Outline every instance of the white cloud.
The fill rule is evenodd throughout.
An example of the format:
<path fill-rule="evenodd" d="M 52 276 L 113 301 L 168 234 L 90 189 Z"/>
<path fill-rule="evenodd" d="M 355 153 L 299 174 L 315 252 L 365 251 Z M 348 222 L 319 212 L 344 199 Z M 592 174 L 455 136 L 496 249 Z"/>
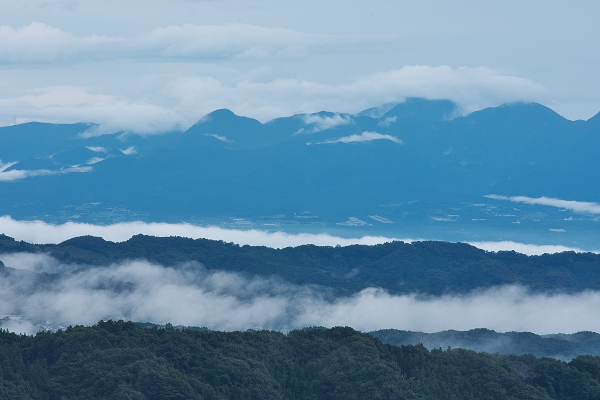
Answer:
<path fill-rule="evenodd" d="M 543 205 L 565 209 L 567 209 L 579 213 L 600 214 L 600 203 L 566 200 L 544 197 L 534 198 L 523 196 L 512 196 L 490 195 L 486 195 L 487 198 L 498 200 L 503 200 L 527 204 L 534 205 Z"/>
<path fill-rule="evenodd" d="M 60 87 L 54 86 L 33 90 L 28 94 L 20 97 L 0 99 L 0 107 L 4 108 L 6 112 L 30 116 L 21 122 L 36 121 L 58 123 L 91 122 L 102 124 L 90 129 L 84 136 L 88 137 L 121 131 L 126 131 L 144 134 L 160 133 L 183 129 L 180 125 L 183 119 L 175 110 L 142 101 L 137 102 L 126 99 L 124 97 L 91 93 L 92 89 L 80 87 Z M 5 113 L 5 123 L 9 121 Z M 191 123 L 186 120 L 186 126 Z"/>
<path fill-rule="evenodd" d="M 482 67 L 466 67 L 452 68 L 446 65 L 436 66 L 421 65 L 419 66 L 408 66 L 398 69 L 376 73 L 361 79 L 349 85 L 348 90 L 360 93 L 371 98 L 375 93 L 379 93 L 382 99 L 379 103 L 399 101 L 407 97 L 419 97 L 431 99 L 447 99 L 452 100 L 462 106 L 464 112 L 470 112 L 487 107 L 513 101 L 517 99 L 534 101 L 539 100 L 548 92 L 543 86 L 526 79 L 504 74 L 494 69 Z"/>
<path fill-rule="evenodd" d="M 390 328 L 428 332 L 434 332 L 451 329 L 466 330 L 483 327 L 503 332 L 508 331 L 524 331 L 542 334 L 563 332 L 568 333 L 586 330 L 593 331 L 600 331 L 600 323 L 592 319 L 600 316 L 600 293 L 591 291 L 572 295 L 562 294 L 535 294 L 520 286 L 506 286 L 476 291 L 466 295 L 449 295 L 438 297 L 423 297 L 415 295 L 395 296 L 379 289 L 366 289 L 352 297 L 338 300 L 332 305 L 322 305 L 318 307 L 308 307 L 306 312 L 298 317 L 299 325 L 312 324 L 328 326 L 345 325 L 351 326 L 363 331 Z"/>
<path fill-rule="evenodd" d="M 220 141 L 228 143 L 233 143 L 233 141 L 224 136 L 219 135 L 215 134 L 205 134 L 206 136 L 213 137 L 219 140 Z"/>
<path fill-rule="evenodd" d="M 344 137 L 341 138 L 317 143 L 318 144 L 348 143 L 365 142 L 369 142 L 375 140 L 388 140 L 393 142 L 397 144 L 402 144 L 402 140 L 394 136 L 385 134 L 381 134 L 376 132 L 365 131 L 365 132 Z"/>
<path fill-rule="evenodd" d="M 85 147 L 92 151 L 97 152 L 103 153 L 107 153 L 107 152 L 106 148 L 99 146 L 87 146 Z"/>
<path fill-rule="evenodd" d="M 61 84 L 69 79 L 47 69 L 33 69 L 48 78 L 43 84 L 25 70 L 11 72 L 13 79 L 24 83 L 0 97 L 0 124 L 12 125 L 17 118 L 20 122 L 33 121 L 60 123 L 77 122 L 91 122 L 101 124 L 93 134 L 127 131 L 148 134 L 187 129 L 205 115 L 217 109 L 228 108 L 240 115 L 256 118 L 264 122 L 277 117 L 328 110 L 346 113 L 356 113 L 370 107 L 386 103 L 400 102 L 409 97 L 442 98 L 453 100 L 467 112 L 516 100 L 538 100 L 543 97 L 544 89 L 531 81 L 484 68 L 462 68 L 415 66 L 365 76 L 352 82 L 330 83 L 288 78 L 252 77 L 223 68 L 216 70 L 206 64 L 168 64 L 160 68 L 160 72 L 151 72 L 141 65 L 117 64 L 103 66 L 113 71 L 113 76 L 107 76 L 100 70 L 93 72 L 103 79 L 96 87 Z M 305 128 L 307 132 L 324 130 L 338 125 L 351 123 L 351 117 L 339 114 L 331 117 L 306 116 L 307 122 L 314 126 Z M 79 68 L 75 68 L 74 76 L 81 73 Z M 31 86 L 37 83 L 49 86 Z"/>
<path fill-rule="evenodd" d="M 335 114 L 332 116 L 313 114 L 309 115 L 305 115 L 301 117 L 306 125 L 313 125 L 312 128 L 307 130 L 303 128 L 297 133 L 315 133 L 319 132 L 336 127 L 346 125 L 353 123 L 352 117 L 347 115 Z"/>
<path fill-rule="evenodd" d="M 244 24 L 210 25 L 203 25 L 183 24 L 154 29 L 150 34 L 141 36 L 133 40 L 135 47 L 153 49 L 152 56 L 160 55 L 166 59 L 173 58 L 268 58 L 273 56 L 294 58 L 308 55 L 310 47 L 321 47 L 327 44 L 341 43 L 342 39 L 333 36 L 302 33 L 287 29 L 262 27 Z"/>
<path fill-rule="evenodd" d="M 278 117 L 295 114 L 299 111 L 310 113 L 325 110 L 347 113 L 357 113 L 367 108 L 386 103 L 399 103 L 410 97 L 421 97 L 431 99 L 448 99 L 456 102 L 466 112 L 517 100 L 531 101 L 540 100 L 546 91 L 542 86 L 525 79 L 507 75 L 489 68 L 453 68 L 446 66 L 409 66 L 398 69 L 369 75 L 349 83 L 331 84 L 295 79 L 276 79 L 264 82 L 248 80 L 227 84 L 215 78 L 192 76 L 179 76 L 168 85 L 168 92 L 175 98 L 184 99 L 185 103 L 194 104 L 210 112 L 218 108 L 230 108 L 240 115 L 250 116 L 265 121 Z M 305 122 L 317 124 L 317 131 L 352 122 L 350 117 L 339 114 L 332 117 L 313 115 L 305 116 Z"/>
<path fill-rule="evenodd" d="M 124 149 L 119 150 L 125 155 L 133 155 L 137 153 L 135 146 L 131 146 L 125 149 Z"/>
<path fill-rule="evenodd" d="M 27 178 L 38 176 L 59 174 L 72 173 L 78 172 L 81 173 L 90 172 L 92 169 L 92 167 L 86 167 L 74 166 L 72 167 L 66 168 L 58 170 L 48 170 L 44 169 L 36 170 L 20 170 L 16 169 L 8 171 L 0 170 L 0 182 L 5 182 L 14 181 Z"/>
<path fill-rule="evenodd" d="M 13 162 L 3 163 L 1 159 L 0 161 L 0 173 L 4 172 L 7 169 L 14 165 L 18 164 L 18 162 Z"/>
<path fill-rule="evenodd" d="M 0 259 L 6 267 L 40 273 L 53 273 L 64 274 L 76 271 L 81 266 L 77 265 L 73 265 L 63 264 L 54 258 L 43 253 L 9 253 L 5 254 L 0 254 Z"/>
<path fill-rule="evenodd" d="M 105 160 L 107 158 L 97 157 L 92 157 L 94 158 L 90 158 L 86 163 L 86 164 L 91 165 L 98 163 Z"/>
<path fill-rule="evenodd" d="M 382 127 L 386 128 L 390 126 L 396 122 L 397 120 L 397 116 L 392 116 L 394 117 L 388 117 L 378 123 L 379 126 Z"/>

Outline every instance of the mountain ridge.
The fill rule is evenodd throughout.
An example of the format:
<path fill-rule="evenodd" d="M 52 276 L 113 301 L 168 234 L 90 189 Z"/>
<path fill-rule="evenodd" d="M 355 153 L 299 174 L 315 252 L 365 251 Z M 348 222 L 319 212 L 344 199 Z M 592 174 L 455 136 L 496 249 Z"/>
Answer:
<path fill-rule="evenodd" d="M 141 219 L 160 222 L 187 221 L 230 226 L 234 218 L 247 218 L 254 227 L 272 229 L 273 224 L 260 222 L 264 216 L 284 215 L 285 224 L 276 227 L 288 231 L 318 230 L 328 232 L 343 230 L 349 217 L 362 221 L 354 230 L 364 234 L 379 234 L 400 228 L 403 236 L 455 241 L 476 240 L 476 230 L 486 240 L 526 237 L 523 222 L 543 241 L 560 241 L 551 229 L 568 231 L 569 241 L 560 243 L 588 249 L 596 236 L 582 233 L 596 230 L 594 216 L 560 215 L 550 209 L 534 210 L 521 205 L 516 213 L 508 211 L 511 205 L 484 197 L 490 194 L 567 199 L 589 202 L 600 202 L 600 188 L 585 171 L 600 170 L 600 160 L 594 152 L 600 145 L 600 133 L 593 117 L 588 122 L 566 120 L 545 106 L 532 103 L 518 103 L 481 110 L 466 116 L 456 116 L 457 105 L 446 100 L 407 99 L 404 103 L 384 106 L 378 115 L 372 108 L 356 114 L 321 112 L 274 119 L 265 123 L 222 109 L 209 114 L 185 132 L 153 136 L 115 134 L 85 138 L 73 130 L 89 129 L 90 125 L 53 126 L 46 132 L 45 125 L 35 125 L 37 134 L 49 133 L 56 140 L 45 155 L 21 145 L 16 152 L 6 142 L 13 137 L 8 131 L 28 128 L 0 128 L 0 205 L 0 214 L 22 219 L 42 219 L 49 222 L 64 222 L 74 220 L 104 224 Z M 316 217 L 309 225 L 296 217 L 305 211 Z M 383 225 L 370 218 L 373 214 L 395 223 Z M 513 221 L 501 215 L 515 215 Z M 570 239 L 571 232 L 581 233 Z"/>
<path fill-rule="evenodd" d="M 382 288 L 392 294 L 420 293 L 429 295 L 462 294 L 503 285 L 516 285 L 525 287 L 533 292 L 556 292 L 573 293 L 588 290 L 600 290 L 600 254 L 567 252 L 537 256 L 528 256 L 511 251 L 487 252 L 467 244 L 429 241 L 406 243 L 399 241 L 370 246 L 358 245 L 337 248 L 308 245 L 278 249 L 256 246 L 241 246 L 216 240 L 136 235 L 124 242 L 115 243 L 93 236 L 76 237 L 57 245 L 34 245 L 17 241 L 0 233 L 0 254 L 23 253 L 45 254 L 65 264 L 97 266 L 105 266 L 133 259 L 143 259 L 163 265 L 173 267 L 194 261 L 208 270 L 221 270 L 265 277 L 275 277 L 296 285 L 320 285 L 345 295 L 351 295 L 370 287 Z"/>

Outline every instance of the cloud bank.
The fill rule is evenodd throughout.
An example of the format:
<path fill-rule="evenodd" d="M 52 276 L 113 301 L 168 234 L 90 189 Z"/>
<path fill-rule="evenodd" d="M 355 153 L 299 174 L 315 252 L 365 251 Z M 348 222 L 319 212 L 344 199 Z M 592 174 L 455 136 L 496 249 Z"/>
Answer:
<path fill-rule="evenodd" d="M 199 326 L 222 330 L 269 329 L 286 330 L 308 326 L 350 326 L 363 331 L 391 328 L 429 332 L 451 329 L 462 330 L 484 327 L 498 331 L 528 331 L 540 334 L 561 332 L 570 333 L 585 330 L 600 331 L 600 292 L 588 292 L 568 295 L 531 293 L 525 288 L 517 286 L 498 287 L 458 296 L 425 297 L 414 294 L 396 296 L 376 288 L 368 288 L 352 296 L 335 298 L 324 288 L 292 285 L 276 279 L 253 278 L 221 271 L 207 270 L 197 263 L 188 263 L 169 268 L 139 260 L 130 261 L 105 267 L 85 268 L 69 272 L 69 267 L 47 257 L 15 254 L 8 258 L 1 256 L 8 268 L 66 273 L 53 281 L 32 283 L 30 278 L 14 273 L 0 282 L 0 315 L 21 315 L 32 321 L 51 321 L 53 325 L 92 324 L 101 319 L 118 319 Z"/>
<path fill-rule="evenodd" d="M 396 239 L 411 243 L 412 239 L 401 239 L 372 236 L 367 236 L 359 238 L 346 238 L 338 237 L 327 234 L 290 234 L 282 232 L 270 232 L 258 230 L 243 230 L 225 229 L 211 226 L 205 227 L 184 223 L 178 224 L 134 222 L 121 223 L 110 225 L 95 225 L 70 222 L 60 225 L 54 225 L 39 221 L 17 221 L 8 216 L 1 216 L 0 221 L 0 232 L 19 240 L 23 240 L 30 243 L 44 244 L 59 243 L 74 237 L 88 235 L 100 237 L 113 242 L 120 242 L 125 241 L 137 234 L 142 234 L 160 237 L 177 236 L 195 239 L 202 238 L 231 242 L 243 245 L 267 246 L 274 248 L 292 247 L 308 244 L 330 246 L 360 244 L 371 245 L 385 243 Z"/>
<path fill-rule="evenodd" d="M 116 63 L 107 65 L 116 72 L 114 77 L 105 77 L 102 71 L 93 71 L 101 78 L 94 87 L 76 84 L 64 85 L 66 80 L 55 71 L 50 71 L 43 82 L 38 82 L 21 69 L 11 72 L 11 79 L 26 82 L 25 86 L 5 91 L 0 100 L 0 125 L 35 121 L 56 123 L 91 122 L 100 124 L 99 133 L 110 133 L 122 131 L 150 134 L 187 129 L 205 115 L 217 109 L 228 108 L 237 114 L 252 117 L 265 122 L 277 117 L 328 110 L 347 113 L 355 113 L 380 104 L 401 102 L 410 97 L 453 100 L 467 113 L 472 111 L 513 101 L 539 101 L 545 96 L 545 88 L 529 80 L 507 75 L 493 69 L 440 66 L 410 66 L 360 77 L 352 81 L 329 83 L 306 79 L 274 77 L 269 73 L 264 76 L 249 76 L 241 74 L 232 74 L 231 70 L 190 63 L 198 67 L 168 65 L 155 72 L 139 67 Z M 311 120 L 314 132 L 352 121 L 340 115 Z M 119 79 L 127 80 L 127 86 L 119 83 Z M 73 75 L 78 76 L 78 68 L 74 67 Z"/>
<path fill-rule="evenodd" d="M 600 203 L 588 202 L 565 200 L 545 197 L 534 198 L 523 196 L 512 196 L 490 195 L 486 195 L 487 198 L 498 200 L 503 200 L 533 205 L 542 205 L 571 210 L 577 213 L 600 214 Z"/>

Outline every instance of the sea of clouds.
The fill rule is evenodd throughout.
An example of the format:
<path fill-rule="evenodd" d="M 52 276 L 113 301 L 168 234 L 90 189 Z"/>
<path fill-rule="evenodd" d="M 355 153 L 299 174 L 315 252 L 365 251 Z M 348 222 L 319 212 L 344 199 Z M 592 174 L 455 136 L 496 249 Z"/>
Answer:
<path fill-rule="evenodd" d="M 269 329 L 282 331 L 309 326 L 349 326 L 364 331 L 391 328 L 416 331 L 433 332 L 450 329 L 463 330 L 484 327 L 498 331 L 527 331 L 540 334 L 561 332 L 600 331 L 600 292 L 590 291 L 574 294 L 552 293 L 533 293 L 521 286 L 503 286 L 474 291 L 464 295 L 425 296 L 417 294 L 393 295 L 379 288 L 368 288 L 349 296 L 336 297 L 325 287 L 292 285 L 277 278 L 252 277 L 234 273 L 207 269 L 195 261 L 170 268 L 143 260 L 133 260 L 102 267 L 65 265 L 45 254 L 16 253 L 0 256 L 7 267 L 16 269 L 0 280 L 0 316 L 19 316 L 22 320 L 55 327 L 79 324 L 89 325 L 107 319 L 208 327 L 217 330 Z M 17 324 L 5 328 L 32 334 L 39 328 L 30 324 Z M 56 277 L 41 282 L 35 278 L 39 272 L 57 273 Z"/>

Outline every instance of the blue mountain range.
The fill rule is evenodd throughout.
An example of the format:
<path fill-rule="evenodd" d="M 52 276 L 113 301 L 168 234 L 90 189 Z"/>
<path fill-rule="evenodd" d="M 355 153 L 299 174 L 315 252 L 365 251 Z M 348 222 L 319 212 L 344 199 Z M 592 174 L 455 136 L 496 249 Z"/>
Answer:
<path fill-rule="evenodd" d="M 569 121 L 545 106 L 534 103 L 512 103 L 463 115 L 452 101 L 411 98 L 402 103 L 385 105 L 355 114 L 328 112 L 294 115 L 262 123 L 224 109 L 211 112 L 186 131 L 144 136 L 123 131 L 94 137 L 95 123 L 61 124 L 30 123 L 0 128 L 0 214 L 20 219 L 39 219 L 51 222 L 78 221 L 105 224 L 130 220 L 181 222 L 292 231 L 324 231 L 346 235 L 373 233 L 447 240 L 518 240 L 575 245 L 589 248 L 599 241 L 598 214 L 580 213 L 554 207 L 519 204 L 486 195 L 541 197 L 590 202 L 600 201 L 600 156 L 600 113 L 586 121 Z"/>

